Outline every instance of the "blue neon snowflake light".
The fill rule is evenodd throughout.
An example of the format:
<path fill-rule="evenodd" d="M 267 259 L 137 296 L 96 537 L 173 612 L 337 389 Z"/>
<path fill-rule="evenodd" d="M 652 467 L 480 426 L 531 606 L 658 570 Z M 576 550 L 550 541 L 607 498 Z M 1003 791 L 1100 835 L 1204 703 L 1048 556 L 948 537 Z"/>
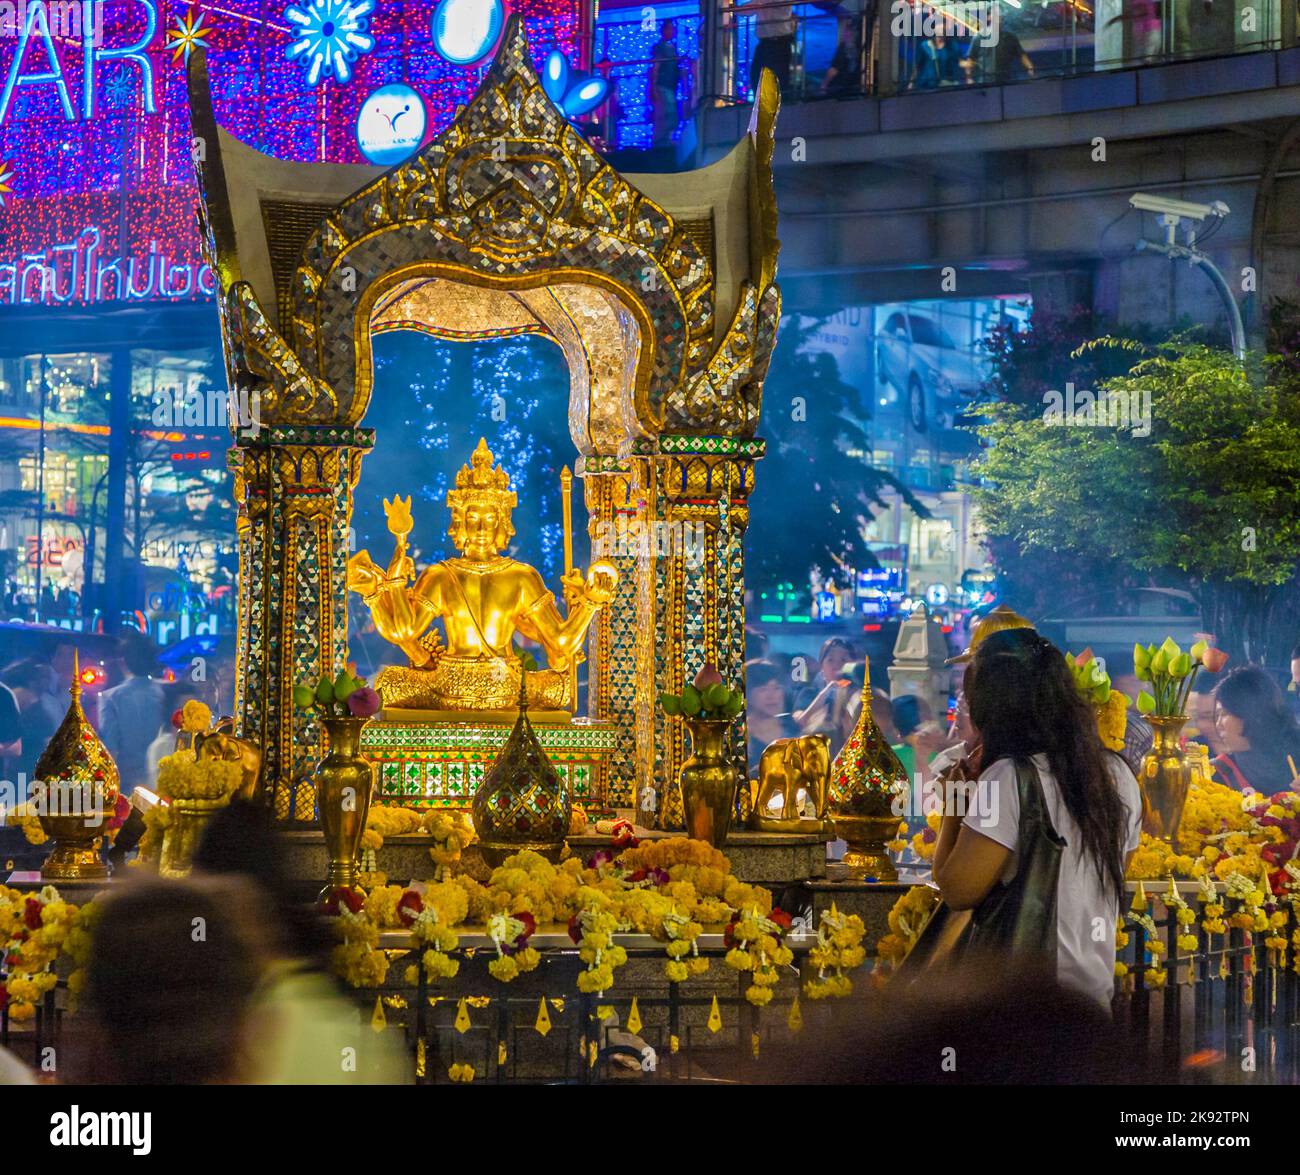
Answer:
<path fill-rule="evenodd" d="M 284 16 L 296 29 L 296 38 L 286 50 L 288 59 L 302 58 L 306 66 L 307 85 L 315 86 L 331 72 L 340 85 L 347 83 L 352 75 L 351 63 L 361 54 L 369 52 L 376 42 L 367 32 L 368 14 L 375 10 L 374 0 L 309 0 L 301 5 L 289 5 L 284 11 Z"/>

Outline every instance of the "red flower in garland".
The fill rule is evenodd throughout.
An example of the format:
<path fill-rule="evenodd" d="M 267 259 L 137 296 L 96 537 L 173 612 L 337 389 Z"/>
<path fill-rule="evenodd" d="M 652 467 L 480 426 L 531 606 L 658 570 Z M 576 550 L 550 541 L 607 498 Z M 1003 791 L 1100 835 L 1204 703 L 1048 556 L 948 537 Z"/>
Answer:
<path fill-rule="evenodd" d="M 580 915 L 575 914 L 568 920 L 568 934 L 572 941 L 576 944 L 580 943 L 583 931 L 582 930 Z"/>
<path fill-rule="evenodd" d="M 513 941 L 502 943 L 501 950 L 505 955 L 512 955 L 526 947 L 528 940 L 536 929 L 536 922 L 534 916 L 527 912 L 515 912 L 509 916 L 523 925 L 524 929 Z M 573 933 L 571 925 L 569 934 Z"/>
<path fill-rule="evenodd" d="M 364 896 L 357 891 L 343 887 L 335 887 L 323 903 L 324 912 L 332 916 L 337 916 L 340 912 L 340 907 L 344 905 L 354 914 L 359 913 L 364 906 Z"/>
<path fill-rule="evenodd" d="M 121 827 L 130 814 L 131 806 L 129 798 L 120 792 L 115 803 L 113 816 L 107 822 L 105 826 L 105 832 L 113 832 Z"/>
<path fill-rule="evenodd" d="M 401 896 L 397 904 L 396 911 L 400 922 L 403 927 L 408 927 L 412 925 L 424 908 L 422 898 L 418 892 L 407 889 Z"/>
<path fill-rule="evenodd" d="M 170 721 L 175 730 L 181 730 L 183 726 L 183 711 L 179 708 L 172 713 Z"/>
<path fill-rule="evenodd" d="M 30 897 L 26 899 L 24 910 L 24 923 L 30 931 L 40 930 L 42 923 L 41 916 L 42 904 L 38 899 Z"/>
<path fill-rule="evenodd" d="M 782 935 L 789 931 L 793 922 L 792 916 L 787 912 L 779 908 L 774 908 L 767 917 L 778 926 Z"/>
<path fill-rule="evenodd" d="M 615 821 L 611 831 L 611 846 L 618 851 L 625 849 L 638 847 L 640 842 L 635 833 L 633 824 L 624 818 Z"/>

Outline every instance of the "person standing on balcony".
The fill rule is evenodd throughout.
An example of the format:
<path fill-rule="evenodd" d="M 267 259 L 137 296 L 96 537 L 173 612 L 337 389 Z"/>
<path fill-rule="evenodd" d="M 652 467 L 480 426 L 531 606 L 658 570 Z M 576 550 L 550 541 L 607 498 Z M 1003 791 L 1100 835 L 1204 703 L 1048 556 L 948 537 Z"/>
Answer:
<path fill-rule="evenodd" d="M 961 75 L 960 56 L 956 43 L 942 34 L 937 33 L 933 36 L 926 38 L 917 50 L 914 69 L 908 89 L 931 89 L 958 83 Z"/>
<path fill-rule="evenodd" d="M 662 21 L 660 39 L 652 49 L 651 82 L 650 94 L 653 125 L 652 148 L 671 147 L 678 125 L 677 91 L 680 74 L 679 60 L 675 42 L 676 26 L 672 18 Z"/>
<path fill-rule="evenodd" d="M 853 16 L 841 16 L 838 21 L 838 34 L 836 47 L 829 66 L 821 83 L 821 93 L 828 97 L 845 97 L 856 91 L 861 83 L 857 43 L 857 22 Z"/>
<path fill-rule="evenodd" d="M 750 94 L 756 98 L 762 69 L 767 68 L 773 72 L 782 91 L 788 88 L 796 25 L 791 4 L 768 3 L 763 0 L 738 0 L 755 6 L 755 30 L 757 39 L 749 74 Z"/>

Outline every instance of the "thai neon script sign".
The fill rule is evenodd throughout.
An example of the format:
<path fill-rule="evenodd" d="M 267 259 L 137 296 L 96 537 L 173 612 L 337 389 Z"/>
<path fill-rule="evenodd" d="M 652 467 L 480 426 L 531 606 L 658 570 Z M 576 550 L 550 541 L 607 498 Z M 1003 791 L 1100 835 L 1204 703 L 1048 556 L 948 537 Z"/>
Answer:
<path fill-rule="evenodd" d="M 28 304 L 56 305 L 73 302 L 102 302 L 165 299 L 181 300 L 213 296 L 216 289 L 215 275 L 207 264 L 177 261 L 156 241 L 150 243 L 147 254 L 123 257 L 106 251 L 99 227 L 88 226 L 73 240 L 52 244 L 41 250 L 25 253 L 12 260 L 0 259 L 0 303 L 13 305 Z"/>

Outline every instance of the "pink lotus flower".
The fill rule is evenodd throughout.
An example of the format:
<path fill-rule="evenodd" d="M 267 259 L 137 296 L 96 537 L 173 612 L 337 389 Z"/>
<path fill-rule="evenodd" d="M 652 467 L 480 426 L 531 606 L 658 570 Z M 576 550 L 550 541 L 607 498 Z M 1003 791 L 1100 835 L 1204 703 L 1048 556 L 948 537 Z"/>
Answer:
<path fill-rule="evenodd" d="M 380 710 L 382 703 L 380 696 L 373 688 L 366 686 L 355 690 L 348 696 L 346 704 L 350 712 L 354 717 L 363 718 L 369 718 Z"/>
<path fill-rule="evenodd" d="M 1216 648 L 1208 648 L 1202 656 L 1202 664 L 1209 673 L 1216 673 L 1222 669 L 1229 659 L 1229 655 L 1225 652 Z"/>
<path fill-rule="evenodd" d="M 693 682 L 696 688 L 702 690 L 711 685 L 723 683 L 723 677 L 712 662 L 706 662 L 696 675 Z"/>

